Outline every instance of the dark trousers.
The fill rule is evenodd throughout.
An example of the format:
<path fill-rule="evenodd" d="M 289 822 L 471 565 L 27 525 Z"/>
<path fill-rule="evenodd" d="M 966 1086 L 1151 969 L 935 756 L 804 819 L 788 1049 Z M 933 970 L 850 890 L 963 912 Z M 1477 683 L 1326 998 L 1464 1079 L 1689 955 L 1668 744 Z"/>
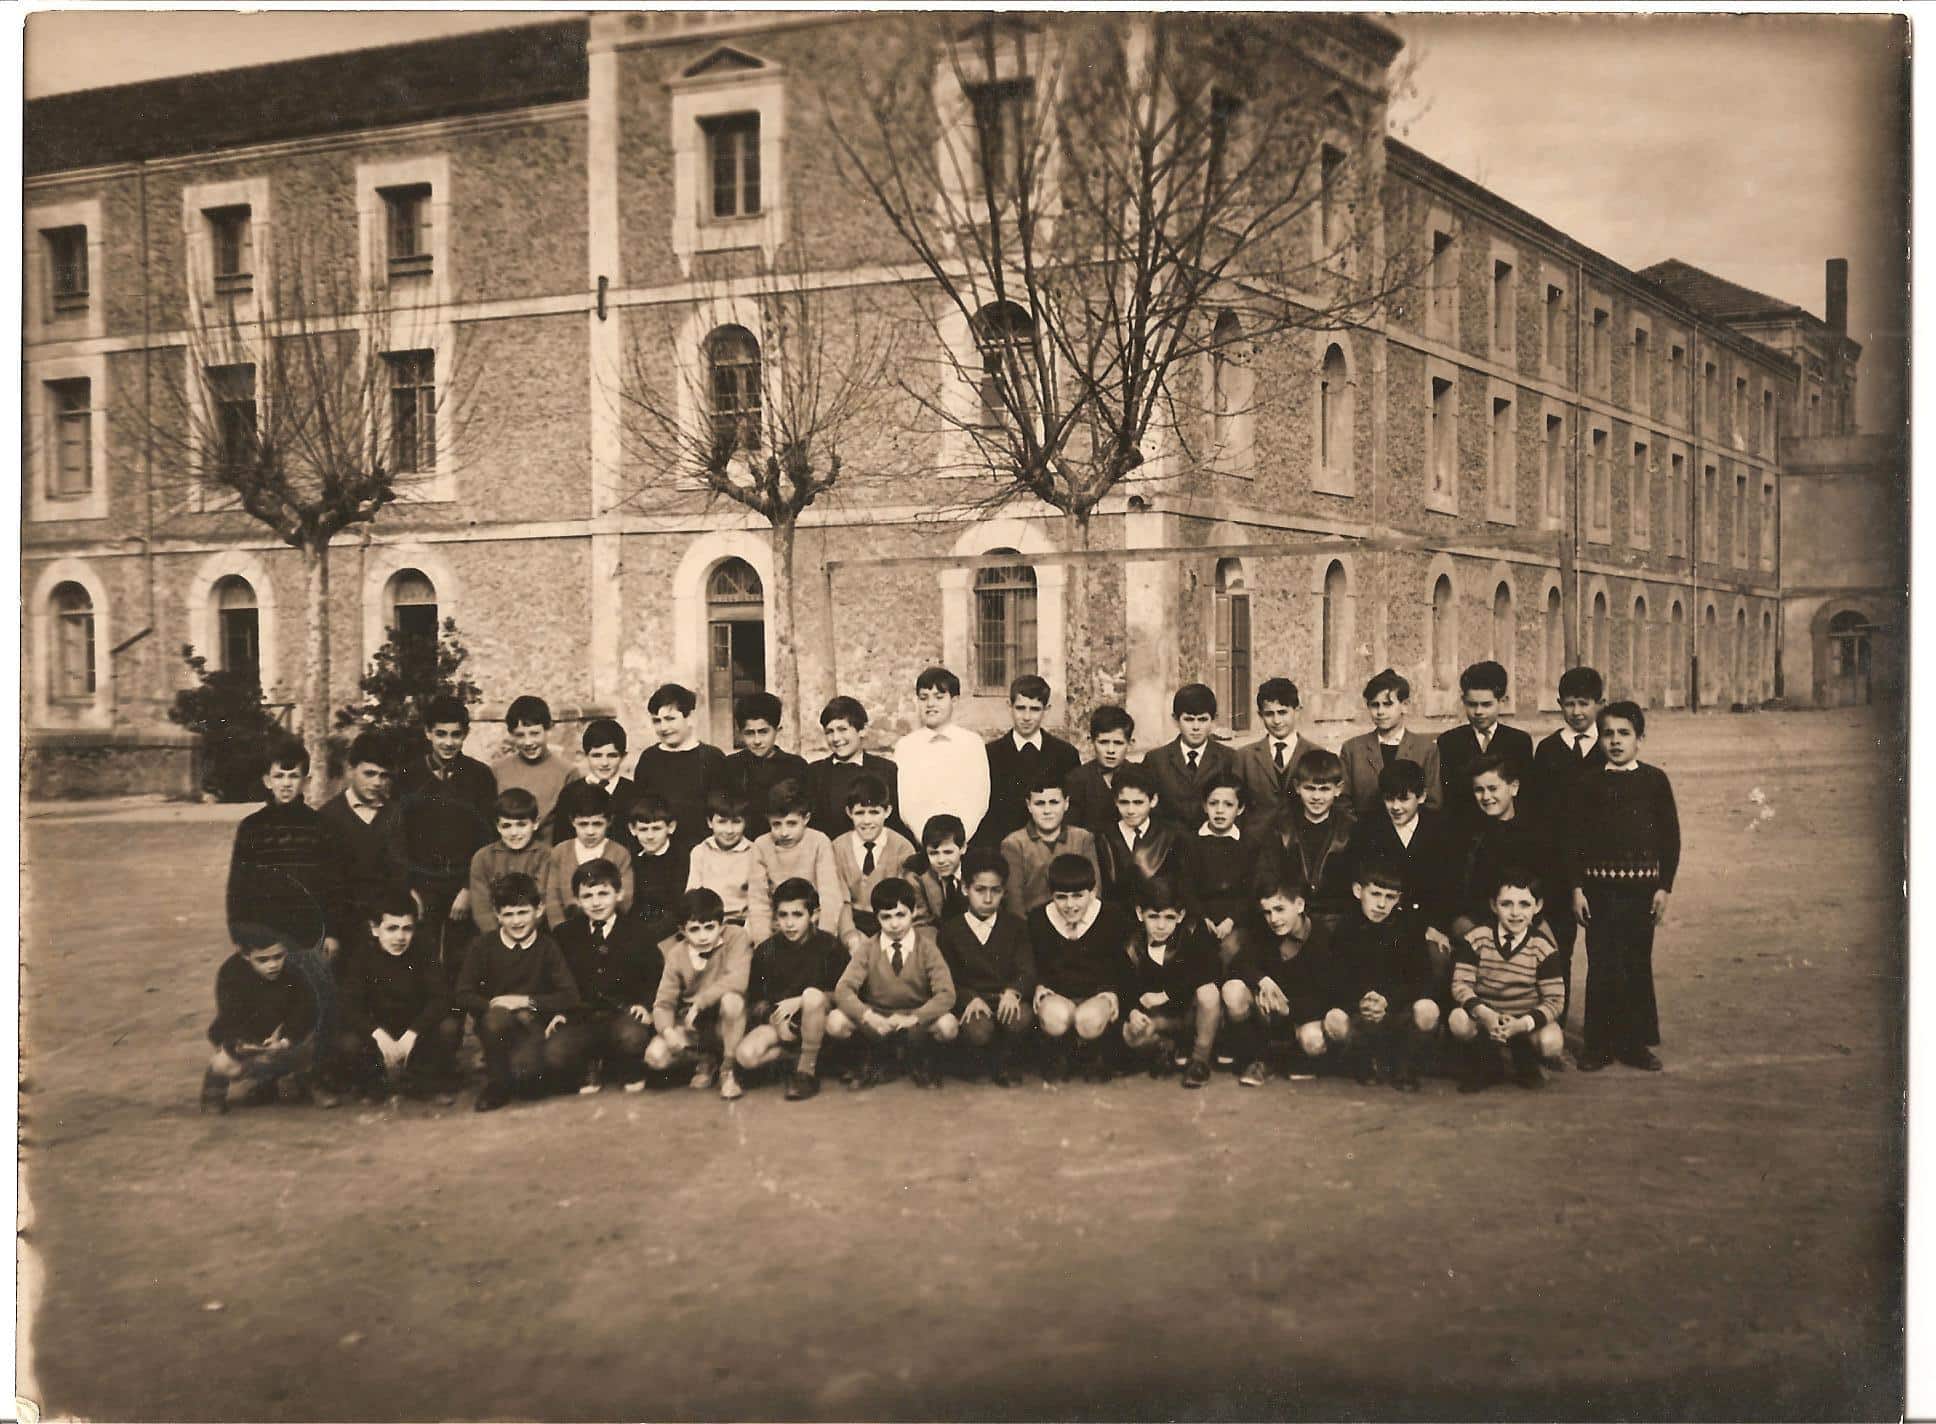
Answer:
<path fill-rule="evenodd" d="M 1590 915 L 1585 931 L 1588 963 L 1584 1036 L 1587 1050 L 1592 1053 L 1622 1054 L 1637 1052 L 1660 1043 L 1657 1005 L 1652 969 L 1654 930 L 1652 907 L 1653 885 L 1610 887 L 1589 882 L 1585 889 Z"/>
<path fill-rule="evenodd" d="M 458 887 L 419 885 L 414 888 L 423 899 L 424 907 L 415 932 L 415 946 L 431 955 L 434 961 L 442 966 L 447 984 L 454 984 L 461 966 L 461 960 L 471 937 L 472 923 L 468 916 L 461 925 L 452 925 L 449 919 L 450 908 L 456 897 Z"/>
<path fill-rule="evenodd" d="M 313 1041 L 320 1054 L 332 1042 L 336 1020 L 336 986 L 332 965 L 320 943 L 307 947 L 291 946 L 289 958 L 312 992 L 317 1010 Z"/>
<path fill-rule="evenodd" d="M 1570 915 L 1560 920 L 1548 915 L 1547 921 L 1556 949 L 1555 960 L 1559 967 L 1564 987 L 1564 995 L 1558 1021 L 1564 1026 L 1572 1003 L 1573 959 L 1579 933 L 1579 926 Z"/>
<path fill-rule="evenodd" d="M 419 1037 L 406 1062 L 406 1080 L 423 1086 L 447 1084 L 454 1078 L 456 1053 L 463 1031 L 462 1015 L 453 1013 L 440 1020 L 434 1030 Z M 384 1071 L 381 1055 L 372 1037 L 338 1026 L 331 1040 L 327 1072 L 333 1086 L 360 1086 L 380 1077 Z"/>
<path fill-rule="evenodd" d="M 629 1014 L 621 1012 L 575 1012 L 567 1023 L 553 1035 L 553 1057 L 561 1063 L 567 1058 L 582 1070 L 594 1063 L 600 1065 L 608 1081 L 633 1081 L 643 1076 L 643 1053 L 653 1034 L 652 1025 L 640 1023 Z"/>
<path fill-rule="evenodd" d="M 582 1062 L 576 1055 L 578 1048 L 564 1026 L 548 1038 L 543 1029 L 553 1016 L 528 1009 L 510 1010 L 492 1007 L 474 1019 L 474 1027 L 483 1050 L 487 1084 L 502 1091 L 519 1090 L 534 1094 L 546 1085 L 561 1086 L 575 1084 L 582 1075 Z"/>

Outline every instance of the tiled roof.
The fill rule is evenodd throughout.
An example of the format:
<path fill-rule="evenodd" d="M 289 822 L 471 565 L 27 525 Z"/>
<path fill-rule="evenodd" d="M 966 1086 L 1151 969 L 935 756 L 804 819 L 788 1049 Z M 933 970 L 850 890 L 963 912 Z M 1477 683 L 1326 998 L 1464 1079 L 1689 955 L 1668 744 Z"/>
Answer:
<path fill-rule="evenodd" d="M 530 106 L 586 98 L 588 21 L 572 19 L 62 94 L 31 101 L 25 106 L 24 171 L 30 175 Z"/>
<path fill-rule="evenodd" d="M 1808 316 L 1805 309 L 1775 297 L 1735 284 L 1678 259 L 1668 259 L 1641 270 L 1641 275 L 1671 290 L 1689 304 L 1717 318 L 1776 313 Z"/>

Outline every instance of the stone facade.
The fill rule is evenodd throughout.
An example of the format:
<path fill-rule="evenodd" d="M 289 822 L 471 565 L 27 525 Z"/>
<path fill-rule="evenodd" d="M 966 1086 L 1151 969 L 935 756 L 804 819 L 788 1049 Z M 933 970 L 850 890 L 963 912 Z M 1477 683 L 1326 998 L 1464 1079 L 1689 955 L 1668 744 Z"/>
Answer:
<path fill-rule="evenodd" d="M 298 560 L 242 513 L 203 509 L 129 419 L 182 364 L 207 208 L 250 203 L 256 248 L 366 271 L 388 185 L 422 185 L 430 206 L 439 350 L 457 353 L 437 476 L 333 548 L 333 705 L 347 699 L 407 588 L 457 619 L 491 718 L 522 691 L 542 692 L 566 725 L 613 713 L 643 737 L 649 692 L 665 679 L 693 686 L 711 727 L 732 684 L 720 648 L 772 670 L 772 548 L 755 520 L 684 498 L 627 444 L 616 389 L 632 356 L 674 382 L 761 249 L 797 232 L 817 269 L 925 337 L 896 238 L 838 174 L 834 128 L 858 116 L 820 108 L 812 76 L 903 41 L 887 16 L 603 12 L 547 37 L 584 58 L 554 66 L 526 106 L 480 76 L 478 112 L 390 115 L 369 99 L 351 129 L 269 136 L 247 130 L 82 166 L 30 161 L 26 195 L 27 722 L 38 763 L 163 743 L 184 642 L 220 661 L 224 598 L 253 597 L 263 683 L 272 701 L 293 702 L 304 658 L 304 586 Z M 1174 440 L 1094 518 L 1090 546 L 1123 552 L 1092 575 L 1096 659 L 1118 675 L 1147 747 L 1165 738 L 1170 689 L 1198 678 L 1224 689 L 1224 722 L 1248 737 L 1255 716 L 1227 705 L 1271 674 L 1293 675 L 1317 721 L 1358 718 L 1362 681 L 1387 663 L 1408 672 L 1428 714 L 1451 711 L 1460 666 L 1496 656 L 1514 672 L 1513 714 L 1533 717 L 1569 657 L 1598 663 L 1615 691 L 1661 705 L 1755 703 L 1773 694 L 1777 643 L 1802 636 L 1777 610 L 1783 567 L 1799 540 L 1773 438 L 1754 418 L 1765 398 L 1797 401 L 1798 363 L 1384 135 L 1383 72 L 1397 41 L 1372 21 L 1311 21 L 1311 40 L 1353 83 L 1353 160 L 1381 207 L 1383 244 L 1420 255 L 1421 276 L 1384 320 L 1342 332 L 1268 337 L 1247 350 L 1241 458 L 1184 459 L 1208 438 Z M 963 674 L 971 724 L 1001 725 L 1003 697 L 976 684 L 977 570 L 952 561 L 1012 549 L 1035 578 L 1035 663 L 1062 690 L 1068 565 L 1037 560 L 1069 545 L 1065 519 L 1028 505 L 966 515 L 977 491 L 941 474 L 931 433 L 907 407 L 851 453 L 841 494 L 807 513 L 795 553 L 805 752 L 820 746 L 812 714 L 836 689 L 862 698 L 883 743 L 911 723 L 914 673 L 937 660 Z M 743 110 L 760 114 L 764 210 L 728 225 L 694 219 L 704 121 Z M 62 400 L 84 388 L 91 409 L 89 486 L 60 488 Z M 79 225 L 90 257 L 84 305 L 54 301 L 57 242 Z M 716 580 L 734 560 L 753 570 L 760 602 L 719 602 Z"/>

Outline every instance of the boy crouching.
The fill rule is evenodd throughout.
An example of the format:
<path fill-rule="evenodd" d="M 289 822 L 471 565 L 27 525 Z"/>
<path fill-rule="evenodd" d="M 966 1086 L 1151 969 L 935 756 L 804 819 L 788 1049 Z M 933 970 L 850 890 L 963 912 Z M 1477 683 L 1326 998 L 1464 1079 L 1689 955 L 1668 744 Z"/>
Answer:
<path fill-rule="evenodd" d="M 693 1069 L 690 1086 L 698 1091 L 712 1087 L 717 1073 L 720 1096 L 729 1101 L 741 1096 L 735 1057 L 746 1028 L 746 992 L 752 956 L 750 942 L 743 926 L 728 924 L 720 895 L 712 889 L 689 889 L 677 907 L 679 934 L 663 943 L 664 968 L 653 1004 L 654 1038 L 644 1051 L 646 1068 L 661 1073 L 690 1064 Z"/>
<path fill-rule="evenodd" d="M 838 1010 L 855 1023 L 874 1050 L 853 1086 L 870 1087 L 885 1076 L 881 1055 L 891 1051 L 894 1069 L 906 1068 L 917 1087 L 939 1087 L 941 1080 L 932 1045 L 954 1041 L 959 1024 L 951 1012 L 956 996 L 952 975 L 930 928 L 914 926 L 916 892 L 904 879 L 892 878 L 874 885 L 869 902 L 879 933 L 863 940 L 837 983 L 835 998 Z"/>
<path fill-rule="evenodd" d="M 477 936 L 466 953 L 454 996 L 458 1007 L 470 1015 L 485 1057 L 486 1083 L 473 1106 L 480 1113 L 503 1108 L 514 1095 L 535 1098 L 551 1085 L 576 1084 L 578 1073 L 570 1038 L 559 1033 L 581 1001 L 577 987 L 558 944 L 538 926 L 543 894 L 533 876 L 514 872 L 501 876 L 489 887 L 497 928 Z"/>
<path fill-rule="evenodd" d="M 1544 1086 L 1541 1059 L 1558 1057 L 1563 1042 L 1559 1018 L 1565 1002 L 1564 970 L 1550 932 L 1541 920 L 1542 900 L 1537 875 L 1509 867 L 1499 872 L 1491 903 L 1493 924 L 1477 926 L 1454 948 L 1451 987 L 1454 1006 L 1448 1018 L 1448 1029 L 1469 1055 L 1460 1092 L 1480 1092 L 1505 1078 L 1499 1050 L 1504 1047 L 1513 1067 L 1513 1082 L 1530 1090 Z"/>
<path fill-rule="evenodd" d="M 216 1016 L 207 1033 L 215 1051 L 202 1081 L 201 1110 L 227 1112 L 229 1084 L 240 1081 L 252 1085 L 245 1101 L 252 1105 L 275 1101 L 280 1082 L 290 1081 L 297 1101 L 308 1097 L 304 1074 L 313 1057 L 317 1009 L 313 993 L 301 975 L 290 971 L 289 946 L 271 930 L 247 925 L 236 930 L 236 952 L 221 964 L 216 981 Z"/>

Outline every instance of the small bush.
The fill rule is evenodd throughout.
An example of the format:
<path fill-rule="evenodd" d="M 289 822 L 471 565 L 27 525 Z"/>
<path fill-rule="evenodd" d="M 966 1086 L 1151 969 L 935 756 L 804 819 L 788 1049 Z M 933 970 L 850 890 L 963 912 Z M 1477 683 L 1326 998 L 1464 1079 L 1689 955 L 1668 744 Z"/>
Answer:
<path fill-rule="evenodd" d="M 420 709 L 434 697 L 448 694 L 472 708 L 481 701 L 481 690 L 462 673 L 469 652 L 459 638 L 454 618 L 445 618 L 434 649 L 401 636 L 396 628 L 389 629 L 388 640 L 375 654 L 359 683 L 359 698 L 337 710 L 330 745 L 330 775 L 339 775 L 348 745 L 360 732 L 373 731 L 390 735 L 402 749 L 417 745 L 421 735 Z"/>
<path fill-rule="evenodd" d="M 279 720 L 265 705 L 258 680 L 242 673 L 211 669 L 190 645 L 183 645 L 182 654 L 198 685 L 178 691 L 168 714 L 171 721 L 201 736 L 199 779 L 204 792 L 222 801 L 236 802 L 259 799 L 263 793 L 261 777 L 265 756 L 273 743 L 286 734 Z"/>

